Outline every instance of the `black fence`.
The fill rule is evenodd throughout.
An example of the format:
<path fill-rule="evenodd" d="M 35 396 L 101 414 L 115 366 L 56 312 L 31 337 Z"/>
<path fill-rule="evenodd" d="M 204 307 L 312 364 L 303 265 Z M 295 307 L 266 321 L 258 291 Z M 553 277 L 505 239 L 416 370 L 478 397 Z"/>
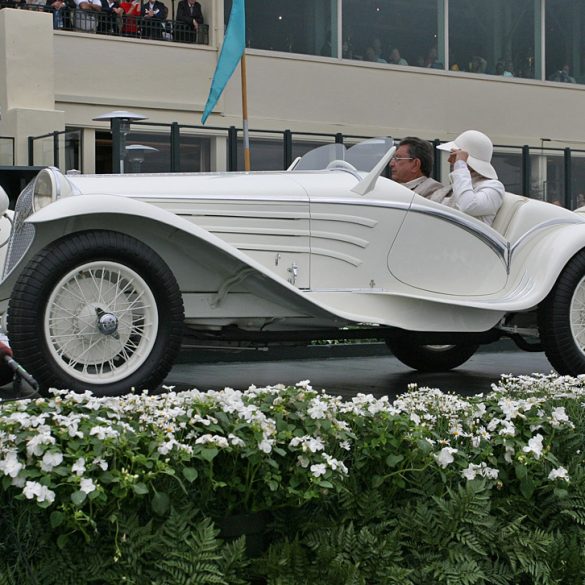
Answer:
<path fill-rule="evenodd" d="M 97 11 L 77 9 L 71 0 L 66 0 L 61 8 L 53 9 L 51 4 L 27 4 L 27 2 L 0 0 L 0 9 L 5 7 L 48 12 L 53 15 L 53 29 L 58 30 L 74 31 L 95 34 L 102 34 L 112 36 L 121 36 L 144 39 L 208 45 L 209 41 L 209 26 L 205 24 L 200 25 L 196 31 L 184 22 L 171 19 L 174 12 L 174 0 L 171 1 L 170 19 L 168 19 L 169 13 L 169 8 L 161 2 L 162 8 L 157 15 L 150 17 L 141 15 L 141 3 L 122 2 L 116 4 L 116 11 L 106 10 Z"/>
<path fill-rule="evenodd" d="M 96 172 L 192 172 L 213 170 L 210 155 L 213 140 L 225 140 L 226 168 L 230 171 L 243 170 L 243 132 L 241 128 L 157 123 L 142 121 L 133 122 L 131 132 L 125 132 L 118 119 L 114 119 L 109 130 L 96 133 Z M 494 145 L 493 163 L 501 180 L 509 191 L 544 200 L 572 209 L 585 205 L 585 150 L 563 147 Z M 333 134 L 282 130 L 250 129 L 253 170 L 280 170 L 288 168 L 296 157 L 319 145 L 333 142 L 350 144 L 372 137 L 337 133 Z M 82 129 L 62 131 L 29 138 L 29 165 L 50 164 L 66 170 L 84 168 L 81 158 L 82 144 Z M 441 171 L 445 169 L 440 158 L 440 151 L 435 149 L 434 179 L 442 180 Z M 436 147 L 441 140 L 430 140 Z M 198 156 L 202 159 L 195 164 L 192 160 Z M 142 142 L 128 146 L 129 142 Z M 98 133 L 101 137 L 98 147 Z M 201 154 L 207 150 L 207 157 Z"/>

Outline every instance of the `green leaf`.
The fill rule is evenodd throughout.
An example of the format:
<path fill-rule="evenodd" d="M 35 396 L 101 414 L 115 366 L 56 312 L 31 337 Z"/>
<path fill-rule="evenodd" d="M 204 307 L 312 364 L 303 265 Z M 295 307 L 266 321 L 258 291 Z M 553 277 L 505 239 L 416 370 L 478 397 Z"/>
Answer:
<path fill-rule="evenodd" d="M 59 526 L 63 523 L 65 517 L 63 513 L 59 511 L 53 511 L 50 516 L 50 524 L 52 528 L 55 528 Z"/>
<path fill-rule="evenodd" d="M 135 494 L 140 495 L 144 495 L 149 493 L 149 490 L 147 485 L 142 482 L 140 482 L 133 485 L 133 490 Z"/>
<path fill-rule="evenodd" d="M 374 488 L 378 488 L 384 481 L 384 477 L 379 475 L 376 475 L 372 477 L 372 487 Z"/>
<path fill-rule="evenodd" d="M 86 493 L 80 490 L 77 490 L 71 494 L 71 501 L 77 506 L 81 506 L 85 501 L 87 497 Z"/>
<path fill-rule="evenodd" d="M 191 483 L 197 479 L 199 474 L 198 473 L 197 469 L 196 469 L 192 467 L 185 467 L 182 471 L 183 477 L 190 483 Z"/>
<path fill-rule="evenodd" d="M 392 454 L 387 457 L 385 461 L 387 466 L 392 467 L 396 467 L 400 462 L 404 460 L 404 456 L 399 454 Z"/>
<path fill-rule="evenodd" d="M 527 477 L 520 481 L 520 490 L 523 495 L 526 499 L 530 499 L 532 496 L 536 488 L 536 484 L 533 480 Z"/>
<path fill-rule="evenodd" d="M 218 453 L 218 449 L 216 448 L 205 448 L 201 450 L 200 454 L 203 459 L 208 461 L 210 462 L 216 457 Z"/>
<path fill-rule="evenodd" d="M 517 479 L 521 480 L 527 477 L 528 471 L 526 465 L 519 463 L 518 462 L 515 466 L 515 472 Z"/>
<path fill-rule="evenodd" d="M 57 539 L 57 545 L 60 550 L 64 550 L 68 544 L 69 539 L 69 535 L 65 534 L 61 534 Z"/>
<path fill-rule="evenodd" d="M 170 508 L 170 499 L 167 493 L 162 492 L 155 493 L 151 503 L 152 508 L 155 513 L 160 516 L 163 516 L 167 514 Z"/>

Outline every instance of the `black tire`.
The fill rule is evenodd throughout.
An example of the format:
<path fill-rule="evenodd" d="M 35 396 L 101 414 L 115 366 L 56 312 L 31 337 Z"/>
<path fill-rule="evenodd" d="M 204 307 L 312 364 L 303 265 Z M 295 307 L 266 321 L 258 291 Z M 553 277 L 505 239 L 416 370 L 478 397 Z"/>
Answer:
<path fill-rule="evenodd" d="M 540 305 L 538 311 L 538 324 L 541 341 L 545 354 L 553 367 L 559 374 L 575 376 L 585 373 L 585 250 L 581 250 L 569 261 L 559 276 L 551 291 L 546 298 Z"/>
<path fill-rule="evenodd" d="M 131 390 L 154 389 L 164 380 L 174 362 L 181 343 L 184 315 L 181 293 L 172 272 L 156 252 L 138 240 L 120 233 L 98 230 L 73 234 L 55 242 L 37 254 L 22 271 L 12 292 L 8 310 L 8 331 L 15 357 L 37 380 L 42 391 L 52 387 L 81 391 L 89 390 L 100 397 L 123 394 Z"/>
<path fill-rule="evenodd" d="M 404 364 L 416 370 L 427 372 L 441 372 L 453 369 L 461 365 L 474 355 L 479 345 L 469 344 L 441 345 L 422 345 L 415 343 L 406 336 L 386 340 L 387 345 L 394 356 Z"/>

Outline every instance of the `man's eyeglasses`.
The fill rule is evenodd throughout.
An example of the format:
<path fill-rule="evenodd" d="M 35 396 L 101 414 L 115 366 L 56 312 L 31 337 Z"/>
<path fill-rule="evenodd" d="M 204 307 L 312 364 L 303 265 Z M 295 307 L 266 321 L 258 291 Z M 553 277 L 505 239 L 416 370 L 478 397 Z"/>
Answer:
<path fill-rule="evenodd" d="M 393 157 L 392 160 L 415 160 L 414 157 Z"/>

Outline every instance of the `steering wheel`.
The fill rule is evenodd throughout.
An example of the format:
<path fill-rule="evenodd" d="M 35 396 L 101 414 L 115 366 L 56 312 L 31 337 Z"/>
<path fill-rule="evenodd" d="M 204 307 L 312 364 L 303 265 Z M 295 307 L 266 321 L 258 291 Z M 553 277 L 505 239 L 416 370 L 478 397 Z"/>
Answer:
<path fill-rule="evenodd" d="M 357 170 L 355 166 L 344 160 L 338 159 L 330 162 L 326 167 L 326 169 L 344 169 L 356 172 Z"/>

